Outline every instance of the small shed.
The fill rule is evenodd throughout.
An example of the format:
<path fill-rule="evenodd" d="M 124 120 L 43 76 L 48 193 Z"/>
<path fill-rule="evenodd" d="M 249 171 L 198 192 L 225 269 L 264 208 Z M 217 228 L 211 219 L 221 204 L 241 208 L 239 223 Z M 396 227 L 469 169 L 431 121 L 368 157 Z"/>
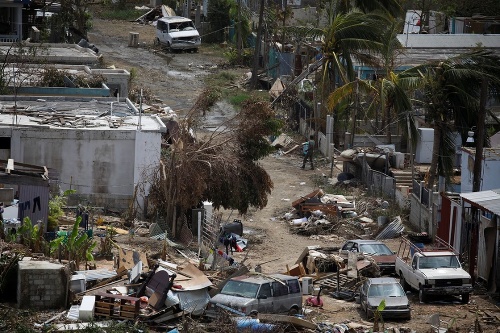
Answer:
<path fill-rule="evenodd" d="M 500 254 L 499 250 L 500 238 L 500 188 L 498 189 L 477 192 L 465 193 L 460 194 L 462 201 L 462 218 L 461 253 L 467 257 L 469 273 L 473 276 L 477 266 L 477 278 L 488 283 L 489 291 L 495 291 L 500 282 Z"/>

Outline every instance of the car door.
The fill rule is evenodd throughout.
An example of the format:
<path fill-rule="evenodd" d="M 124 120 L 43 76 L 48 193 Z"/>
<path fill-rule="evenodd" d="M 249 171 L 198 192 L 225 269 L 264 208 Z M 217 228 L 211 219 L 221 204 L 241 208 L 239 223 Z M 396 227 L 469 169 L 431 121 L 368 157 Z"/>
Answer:
<path fill-rule="evenodd" d="M 273 304 L 274 304 L 272 295 L 271 284 L 269 283 L 263 283 L 260 287 L 260 288 L 257 295 L 257 311 L 260 313 L 272 313 L 273 311 Z"/>
<path fill-rule="evenodd" d="M 276 282 L 272 282 L 273 302 L 273 313 L 283 313 L 288 312 L 289 302 L 288 294 L 289 294 L 288 286 L 283 282 L 274 281 Z"/>
<path fill-rule="evenodd" d="M 419 289 L 418 274 L 418 259 L 420 259 L 416 256 L 414 256 L 411 265 L 411 272 L 409 272 L 408 277 L 407 283 L 409 283 L 411 287 L 417 290 Z"/>

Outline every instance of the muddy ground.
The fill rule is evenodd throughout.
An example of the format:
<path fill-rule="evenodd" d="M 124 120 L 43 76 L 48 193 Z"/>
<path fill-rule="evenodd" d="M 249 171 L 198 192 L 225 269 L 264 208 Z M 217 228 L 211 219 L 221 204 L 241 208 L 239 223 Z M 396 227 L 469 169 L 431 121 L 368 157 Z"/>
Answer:
<path fill-rule="evenodd" d="M 203 45 L 197 53 L 166 53 L 153 47 L 155 27 L 131 22 L 119 22 L 94 19 L 94 27 L 89 36 L 91 42 L 97 46 L 106 64 L 129 70 L 135 68 L 137 76 L 134 80 L 134 85 L 151 90 L 158 99 L 158 103 L 170 107 L 180 114 L 191 107 L 204 86 L 202 78 L 218 70 L 217 65 L 224 62 L 219 46 Z M 333 246 L 341 244 L 348 235 L 343 234 L 341 225 L 332 237 L 313 237 L 301 236 L 291 232 L 289 223 L 282 218 L 284 213 L 290 211 L 292 201 L 316 189 L 318 179 L 327 179 L 330 174 L 330 166 L 327 161 L 317 160 L 317 169 L 313 171 L 300 169 L 301 162 L 299 152 L 294 152 L 284 156 L 273 155 L 260 161 L 274 181 L 274 189 L 268 199 L 268 204 L 263 210 L 250 212 L 247 216 L 238 217 L 235 212 L 224 212 L 224 218 L 229 221 L 234 218 L 242 218 L 247 233 L 253 233 L 254 244 L 250 244 L 247 252 L 235 254 L 236 261 L 246 259 L 245 264 L 251 267 L 270 260 L 275 260 L 261 266 L 265 273 L 286 271 L 286 265 L 293 265 L 304 248 L 309 245 Z M 446 321 L 452 321 L 459 332 L 473 332 L 474 322 L 478 317 L 484 332 L 495 332 L 500 323 L 484 314 L 484 310 L 490 313 L 499 313 L 498 300 L 493 300 L 485 290 L 477 288 L 468 305 L 462 305 L 456 298 L 436 299 L 428 304 L 420 304 L 415 293 L 409 295 L 412 305 L 412 319 L 408 321 L 387 321 L 385 326 L 408 327 L 418 332 L 428 332 L 430 327 L 427 321 L 430 315 L 437 313 Z M 334 323 L 349 321 L 366 323 L 358 305 L 353 302 L 339 301 L 325 294 L 324 298 L 325 306 L 319 310 L 315 321 L 326 321 Z M 129 32 L 139 32 L 139 47 L 135 48 L 128 47 Z M 391 248 L 397 249 L 398 239 L 387 242 Z M 339 173 L 337 168 L 333 174 Z"/>

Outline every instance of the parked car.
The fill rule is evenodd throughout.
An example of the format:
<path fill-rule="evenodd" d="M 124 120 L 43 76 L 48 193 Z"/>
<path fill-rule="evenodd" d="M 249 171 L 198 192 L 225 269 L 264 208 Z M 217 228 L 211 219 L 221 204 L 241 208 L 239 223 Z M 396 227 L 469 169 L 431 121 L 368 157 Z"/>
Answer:
<path fill-rule="evenodd" d="M 372 257 L 379 267 L 381 274 L 391 274 L 395 272 L 395 268 L 396 254 L 390 249 L 382 242 L 374 240 L 369 240 L 358 239 L 354 240 L 349 240 L 341 247 L 340 251 L 340 255 L 346 258 L 349 251 L 361 253 L 370 255 Z"/>
<path fill-rule="evenodd" d="M 386 307 L 381 312 L 382 317 L 387 318 L 411 318 L 411 311 L 409 301 L 404 290 L 396 278 L 389 277 L 384 277 L 380 278 L 370 278 L 365 281 L 360 288 L 360 304 L 368 319 L 373 318 L 377 308 L 384 299 L 385 301 Z"/>
<path fill-rule="evenodd" d="M 300 284 L 297 277 L 282 274 L 260 275 L 244 275 L 230 279 L 224 286 L 219 294 L 215 295 L 209 302 L 206 313 L 207 316 L 213 317 L 220 307 L 217 304 L 228 307 L 248 315 L 255 315 L 260 312 L 265 313 L 287 313 L 291 315 L 298 314 L 302 307 L 302 296 Z"/>
<path fill-rule="evenodd" d="M 177 16 L 170 17 L 164 17 L 157 20 L 156 27 L 156 36 L 155 43 L 165 46 L 170 50 L 186 50 L 190 49 L 196 51 L 201 44 L 201 38 L 192 20 L 188 18 Z"/>

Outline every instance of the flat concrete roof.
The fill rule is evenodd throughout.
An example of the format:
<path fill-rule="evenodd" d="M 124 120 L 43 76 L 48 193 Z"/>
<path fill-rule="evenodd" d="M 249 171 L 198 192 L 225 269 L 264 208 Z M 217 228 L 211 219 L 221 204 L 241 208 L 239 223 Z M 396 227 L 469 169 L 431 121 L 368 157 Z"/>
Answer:
<path fill-rule="evenodd" d="M 44 63 L 75 64 L 97 64 L 99 60 L 99 56 L 95 52 L 88 48 L 83 48 L 76 44 L 51 44 L 29 43 L 23 43 L 23 46 L 25 53 L 27 48 L 37 48 L 36 55 L 31 55 L 31 61 L 35 62 Z M 11 43 L 0 43 L 0 57 L 4 58 L 8 53 L 7 62 L 10 62 L 11 57 L 13 60 L 19 48 L 13 47 Z"/>
<path fill-rule="evenodd" d="M 14 103 L 14 96 L 0 96 L 0 127 L 23 126 L 65 129 L 105 130 L 118 131 L 134 131 L 139 129 L 139 123 L 141 131 L 163 132 L 167 131 L 165 125 L 157 115 L 139 115 L 139 110 L 127 99 L 117 102 L 116 98 L 71 98 L 67 97 L 57 98 L 18 97 Z"/>
<path fill-rule="evenodd" d="M 396 36 L 404 48 L 404 53 L 398 56 L 398 63 L 401 65 L 416 65 L 426 63 L 430 61 L 441 60 L 445 60 L 451 57 L 466 53 L 480 47 L 493 51 L 495 54 L 500 55 L 500 35 L 496 34 L 490 34 L 486 35 L 480 34 L 400 34 Z"/>
<path fill-rule="evenodd" d="M 19 269 L 22 270 L 58 270 L 64 267 L 64 265 L 53 263 L 47 261 L 31 260 L 31 258 L 23 258 L 23 260 L 19 261 Z"/>

